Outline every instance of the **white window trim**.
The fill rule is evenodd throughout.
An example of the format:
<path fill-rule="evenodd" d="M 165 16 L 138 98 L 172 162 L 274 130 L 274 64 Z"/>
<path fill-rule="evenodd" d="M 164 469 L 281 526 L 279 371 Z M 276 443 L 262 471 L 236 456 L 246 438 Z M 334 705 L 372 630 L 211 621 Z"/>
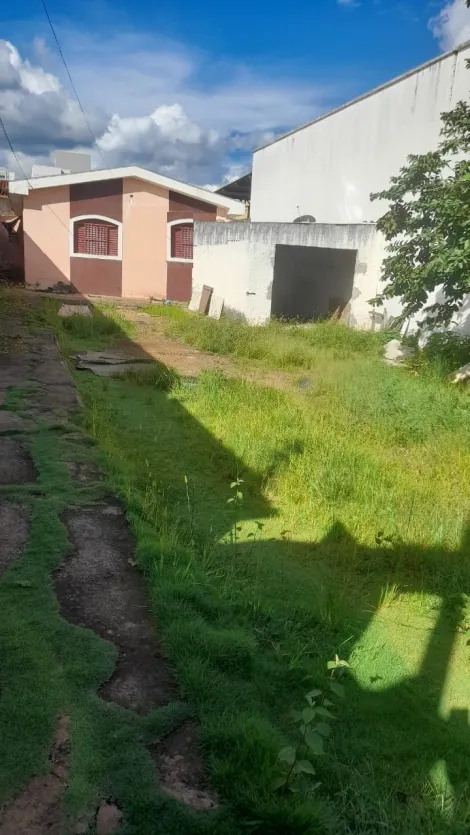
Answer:
<path fill-rule="evenodd" d="M 171 257 L 171 239 L 172 227 L 178 225 L 186 224 L 190 224 L 194 225 L 194 218 L 183 218 L 167 222 L 167 261 L 193 264 L 193 259 Z"/>
<path fill-rule="evenodd" d="M 112 218 L 95 214 L 84 215 L 70 218 L 70 234 L 69 238 L 70 250 L 70 256 L 76 258 L 80 258 L 100 260 L 122 260 L 122 223 Z M 75 241 L 74 228 L 76 222 L 87 220 L 91 221 L 96 220 L 106 221 L 118 227 L 118 252 L 117 256 L 100 255 L 84 253 L 76 253 L 74 250 L 74 239 Z"/>

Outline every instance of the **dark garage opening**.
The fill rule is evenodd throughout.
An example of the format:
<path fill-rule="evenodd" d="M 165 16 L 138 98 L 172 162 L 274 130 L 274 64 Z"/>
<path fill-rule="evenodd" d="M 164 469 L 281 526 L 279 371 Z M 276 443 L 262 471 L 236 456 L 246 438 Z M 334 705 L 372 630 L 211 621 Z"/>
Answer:
<path fill-rule="evenodd" d="M 357 250 L 336 249 L 305 246 L 279 245 L 275 246 L 275 256 L 271 308 L 271 316 L 281 318 L 295 318 L 305 321 L 324 318 L 342 312 L 350 300 L 352 295 Z"/>

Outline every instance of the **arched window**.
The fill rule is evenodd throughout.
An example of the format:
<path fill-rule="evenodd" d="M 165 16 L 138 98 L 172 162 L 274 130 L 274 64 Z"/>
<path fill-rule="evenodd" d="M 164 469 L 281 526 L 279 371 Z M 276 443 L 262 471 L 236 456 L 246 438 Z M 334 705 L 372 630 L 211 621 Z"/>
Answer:
<path fill-rule="evenodd" d="M 167 254 L 168 260 L 189 261 L 193 260 L 193 219 L 185 219 L 181 220 L 171 221 L 168 225 L 168 252 Z"/>
<path fill-rule="evenodd" d="M 72 219 L 72 254 L 81 257 L 120 259 L 122 250 L 121 241 L 121 224 L 109 218 L 98 216 L 83 216 Z"/>

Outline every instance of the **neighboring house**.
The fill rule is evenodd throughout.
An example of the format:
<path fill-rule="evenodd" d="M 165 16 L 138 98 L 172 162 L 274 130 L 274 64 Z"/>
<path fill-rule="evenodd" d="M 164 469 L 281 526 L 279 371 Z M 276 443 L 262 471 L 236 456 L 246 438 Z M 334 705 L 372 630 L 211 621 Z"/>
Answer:
<path fill-rule="evenodd" d="M 388 207 L 383 201 L 371 202 L 369 193 L 387 188 L 391 178 L 406 162 L 407 155 L 424 153 L 437 147 L 441 125 L 441 112 L 451 110 L 459 100 L 468 100 L 470 73 L 465 64 L 470 57 L 469 42 L 261 148 L 254 153 L 251 186 L 250 222 L 212 228 L 206 223 L 195 224 L 194 286 L 199 290 L 202 283 L 212 286 L 215 294 L 225 300 L 225 309 L 256 323 L 266 321 L 271 315 L 308 319 L 337 315 L 353 327 L 370 328 L 385 326 L 390 318 L 401 314 L 399 299 L 388 300 L 384 308 L 374 308 L 369 302 L 382 289 L 381 271 L 387 243 L 374 224 Z M 463 310 L 454 323 L 459 330 L 470 328 L 470 318 Z M 225 187 L 240 188 L 240 182 Z"/>
<path fill-rule="evenodd" d="M 47 289 L 59 282 L 70 283 L 83 294 L 147 298 L 152 297 L 187 302 L 191 297 L 193 250 L 193 224 L 195 220 L 217 221 L 243 212 L 243 204 L 199 187 L 183 183 L 138 167 L 129 167 L 41 177 L 9 183 L 10 193 L 22 197 L 22 226 L 24 245 L 25 284 Z"/>

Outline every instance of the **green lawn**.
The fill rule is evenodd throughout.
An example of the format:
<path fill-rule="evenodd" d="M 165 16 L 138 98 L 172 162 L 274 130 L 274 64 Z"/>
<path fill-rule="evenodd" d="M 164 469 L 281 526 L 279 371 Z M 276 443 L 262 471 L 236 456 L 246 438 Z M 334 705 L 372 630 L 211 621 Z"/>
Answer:
<path fill-rule="evenodd" d="M 465 531 L 470 495 L 470 399 L 427 369 L 421 373 L 386 367 L 380 357 L 383 336 L 354 332 L 333 323 L 297 329 L 276 323 L 264 329 L 179 314 L 168 316 L 171 332 L 200 347 L 294 372 L 309 382 L 307 387 L 280 392 L 207 372 L 197 382 L 173 379 L 160 371 L 105 381 L 85 373 L 75 375 L 85 403 L 85 424 L 105 455 L 111 483 L 124 500 L 137 538 L 139 562 L 146 574 L 152 605 L 169 656 L 176 668 L 183 695 L 197 714 L 212 781 L 235 818 L 233 833 L 256 832 L 264 835 L 332 832 L 345 835 L 468 833 L 470 773 L 468 718 L 468 611 L 470 540 Z M 279 767 L 276 755 L 292 738 L 291 710 L 306 707 L 305 693 L 313 687 L 327 689 L 326 662 L 337 653 L 351 664 L 344 701 L 336 700 L 331 738 L 314 763 L 320 785 L 313 794 L 285 796 L 272 789 Z M 102 309 L 90 323 L 58 320 L 50 303 L 47 312 L 66 354 L 84 345 L 106 346 L 124 326 L 115 311 Z M 235 480 L 242 479 L 240 501 L 229 503 Z"/>

